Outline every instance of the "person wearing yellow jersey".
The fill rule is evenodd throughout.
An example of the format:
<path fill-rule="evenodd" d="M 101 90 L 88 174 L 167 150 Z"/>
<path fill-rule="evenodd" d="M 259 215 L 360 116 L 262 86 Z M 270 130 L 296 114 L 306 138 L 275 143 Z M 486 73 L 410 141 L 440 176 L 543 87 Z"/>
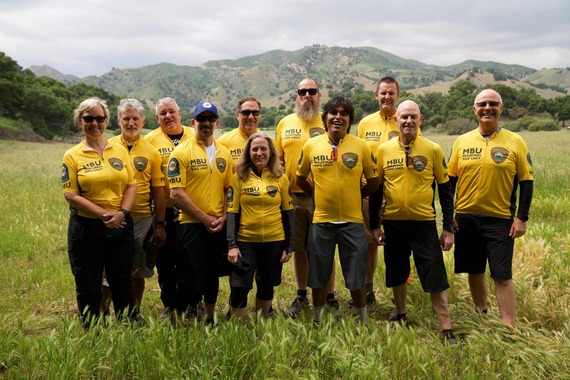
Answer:
<path fill-rule="evenodd" d="M 375 91 L 375 97 L 378 102 L 380 110 L 363 118 L 358 125 L 357 136 L 367 142 L 374 154 L 380 144 L 398 136 L 399 130 L 395 120 L 396 112 L 396 107 L 399 97 L 399 83 L 392 77 L 383 77 L 378 82 Z M 366 276 L 366 297 L 367 305 L 371 305 L 376 303 L 373 284 L 374 276 L 378 262 L 378 246 L 374 240 L 368 223 L 369 217 L 368 213 L 369 205 L 369 197 L 363 198 L 363 204 L 362 208 L 365 221 L 365 228 L 368 245 L 368 256 Z"/>
<path fill-rule="evenodd" d="M 365 276 L 367 256 L 366 239 L 363 223 L 362 198 L 378 188 L 375 157 L 365 142 L 349 134 L 350 125 L 354 122 L 354 107 L 349 99 L 341 97 L 333 97 L 325 105 L 322 118 L 327 134 L 310 139 L 304 144 L 299 161 L 296 180 L 297 185 L 314 199 L 315 208 L 308 240 L 309 262 L 308 284 L 312 289 L 315 322 L 319 323 L 326 296 L 326 287 L 331 275 L 334 264 L 335 249 L 337 245 L 346 286 L 350 291 L 360 322 L 366 323 L 366 303 Z M 361 188 L 361 179 L 363 175 L 367 182 L 365 186 Z M 312 183 L 307 179 L 312 174 Z"/>
<path fill-rule="evenodd" d="M 226 230 L 227 194 L 232 174 L 231 165 L 231 155 L 228 149 L 214 141 L 214 132 L 219 123 L 216 105 L 209 102 L 201 102 L 195 106 L 192 122 L 197 135 L 180 145 L 172 152 L 168 166 L 168 179 L 170 183 L 170 195 L 180 210 L 179 221 L 177 228 L 177 284 L 175 302 L 177 312 L 192 316 L 196 314 L 202 294 L 204 297 L 205 321 L 208 326 L 214 323 L 214 313 L 219 287 L 220 262 L 228 264 L 222 258 L 227 252 Z"/>
<path fill-rule="evenodd" d="M 170 193 L 167 180 L 164 190 L 166 200 L 165 219 L 157 219 L 157 225 L 163 224 L 165 226 L 166 238 L 165 244 L 158 249 L 156 263 L 158 278 L 164 310 L 160 318 L 168 319 L 173 316 L 176 285 L 176 222 L 177 218 L 174 206 L 174 202 L 170 197 Z M 148 133 L 145 137 L 157 150 L 161 156 L 162 162 L 161 171 L 166 178 L 167 167 L 171 153 L 179 143 L 185 142 L 193 137 L 195 133 L 194 128 L 183 126 L 181 122 L 182 114 L 175 100 L 169 97 L 163 97 L 156 102 L 155 110 L 159 128 Z"/>
<path fill-rule="evenodd" d="M 424 292 L 429 292 L 432 304 L 440 324 L 442 339 L 451 345 L 456 343 L 451 327 L 447 293 L 449 286 L 442 251 L 450 250 L 453 244 L 453 200 L 444 155 L 440 146 L 418 134 L 422 119 L 419 106 L 411 100 L 407 100 L 398 105 L 396 117 L 400 132 L 399 137 L 380 145 L 376 153 L 378 173 L 383 188 L 370 196 L 370 225 L 373 230 L 373 235 L 378 245 L 384 245 L 384 258 L 386 269 L 386 286 L 392 288 L 396 309 L 396 315 L 390 317 L 390 321 L 402 325 L 407 319 L 406 311 L 407 281 L 410 271 L 410 258 L 411 251 Z M 434 202 L 436 183 L 443 215 L 443 230 L 439 238 L 436 227 Z M 386 199 L 382 222 L 384 231 L 379 228 L 379 220 L 378 213 L 384 197 Z"/>
<path fill-rule="evenodd" d="M 258 132 L 257 126 L 259 125 L 260 115 L 261 103 L 252 97 L 243 97 L 238 102 L 237 110 L 235 114 L 239 124 L 237 128 L 219 137 L 216 141 L 230 150 L 232 157 L 232 169 L 241 156 L 245 145 L 251 135 Z"/>
<path fill-rule="evenodd" d="M 230 298 L 231 314 L 241 318 L 246 315 L 247 297 L 253 283 L 254 273 L 257 286 L 256 309 L 264 317 L 268 316 L 274 294 L 274 286 L 281 284 L 282 265 L 290 259 L 293 250 L 294 214 L 289 181 L 285 175 L 272 139 L 266 133 L 255 133 L 248 139 L 241 157 L 236 165 L 228 195 L 228 261 L 235 265 L 231 277 L 231 293 Z M 240 261 L 249 263 L 249 267 L 238 266 Z"/>
<path fill-rule="evenodd" d="M 516 300 L 514 283 L 512 277 L 512 263 L 515 239 L 525 235 L 533 190 L 533 173 L 531 157 L 526 144 L 520 136 L 500 127 L 499 122 L 503 107 L 500 94 L 493 90 L 487 89 L 479 93 L 475 99 L 473 110 L 478 120 L 478 128 L 458 137 L 453 146 L 449 163 L 449 175 L 452 182 L 457 184 L 456 211 L 456 224 L 455 273 L 468 273 L 470 290 L 477 312 L 487 313 L 488 303 L 488 289 L 485 273 L 488 260 L 491 276 L 495 284 L 497 303 L 502 320 L 509 325 L 514 326 L 516 317 Z M 516 192 L 520 186 L 518 209 L 516 202 Z"/>
<path fill-rule="evenodd" d="M 148 267 L 146 253 L 143 248 L 147 243 L 157 248 L 163 247 L 166 237 L 164 224 L 153 225 L 153 211 L 159 221 L 165 221 L 165 196 L 164 192 L 165 178 L 161 171 L 161 157 L 152 144 L 141 137 L 141 132 L 145 122 L 144 107 L 137 99 L 122 99 L 117 108 L 117 121 L 122 131 L 121 135 L 111 138 L 109 142 L 120 144 L 127 149 L 132 160 L 137 186 L 137 192 L 131 213 L 134 223 L 135 249 L 132 272 L 132 287 L 135 307 L 140 311 L 145 285 L 145 279 L 154 276 L 154 269 Z M 110 290 L 104 280 L 102 306 L 103 310 L 108 310 L 108 300 L 110 300 Z"/>
<path fill-rule="evenodd" d="M 294 273 L 296 282 L 296 295 L 287 312 L 290 316 L 295 317 L 301 313 L 303 309 L 309 307 L 309 301 L 307 295 L 308 260 L 306 244 L 314 207 L 312 197 L 306 194 L 296 184 L 296 172 L 299 158 L 303 145 L 308 139 L 325 133 L 319 108 L 321 95 L 318 83 L 313 78 L 304 78 L 296 87 L 296 101 L 295 112 L 283 118 L 278 124 L 276 131 L 276 147 L 285 167 L 285 172 L 290 182 L 292 188 L 295 217 Z M 335 274 L 334 270 L 327 288 L 327 308 L 337 315 L 339 306 L 334 294 L 334 278 Z"/>
<path fill-rule="evenodd" d="M 103 134 L 109 122 L 109 111 L 105 102 L 98 98 L 89 98 L 81 103 L 74 112 L 74 120 L 84 130 L 84 140 L 64 153 L 61 173 L 63 193 L 70 206 L 70 218 L 68 232 L 68 252 L 70 263 L 75 280 L 78 309 L 81 322 L 87 328 L 100 316 L 101 288 L 103 269 L 105 267 L 117 318 L 122 319 L 129 316 L 136 317 L 136 310 L 133 306 L 131 279 L 134 249 L 133 221 L 130 212 L 136 193 L 136 184 L 130 158 L 126 149 L 119 145 L 108 143 Z"/>

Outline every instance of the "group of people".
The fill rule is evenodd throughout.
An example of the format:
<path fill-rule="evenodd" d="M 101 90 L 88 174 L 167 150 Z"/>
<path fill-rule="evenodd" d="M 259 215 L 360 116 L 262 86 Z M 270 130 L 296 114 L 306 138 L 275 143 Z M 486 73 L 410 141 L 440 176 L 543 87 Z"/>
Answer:
<path fill-rule="evenodd" d="M 75 120 L 83 129 L 85 139 L 64 154 L 62 173 L 63 190 L 71 211 L 68 236 L 68 252 L 75 280 L 80 319 L 86 326 L 99 317 L 103 304 L 101 287 L 104 271 L 117 317 L 137 318 L 144 288 L 144 279 L 154 274 L 148 259 L 154 252 L 164 311 L 161 318 L 204 315 L 206 324 L 213 324 L 220 277 L 228 275 L 231 289 L 228 315 L 245 318 L 249 291 L 257 284 L 255 310 L 265 317 L 271 313 L 275 287 L 281 283 L 283 264 L 292 258 L 297 292 L 287 313 L 295 318 L 309 306 L 308 287 L 312 288 L 313 320 L 318 324 L 325 309 L 339 317 L 339 305 L 334 292 L 336 248 L 344 277 L 358 321 L 366 324 L 367 306 L 376 302 L 373 280 L 377 266 L 379 246 L 383 246 L 387 288 L 392 288 L 395 308 L 389 319 L 398 324 L 406 324 L 406 300 L 412 253 L 422 288 L 429 294 L 445 340 L 454 341 L 447 298 L 448 280 L 442 252 L 455 247 L 455 273 L 468 273 L 470 290 L 478 313 L 488 312 L 488 290 L 485 273 L 487 261 L 495 284 L 500 317 L 514 327 L 516 311 L 512 266 L 514 239 L 525 234 L 533 188 L 532 163 L 528 149 L 521 137 L 499 126 L 503 100 L 495 90 L 486 89 L 476 95 L 473 110 L 479 122 L 478 128 L 456 139 L 448 163 L 440 146 L 421 135 L 422 114 L 417 103 L 407 100 L 398 105 L 400 87 L 393 77 L 380 78 L 375 93 L 380 110 L 359 122 L 357 137 L 349 133 L 354 120 L 354 108 L 349 98 L 332 97 L 320 112 L 320 87 L 313 78 L 304 78 L 296 87 L 296 111 L 279 122 L 274 139 L 257 129 L 262 105 L 253 96 L 240 99 L 236 110 L 239 127 L 215 139 L 219 121 L 217 106 L 210 102 L 198 102 L 192 116 L 192 127 L 182 126 L 180 109 L 172 98 L 160 98 L 156 104 L 157 129 L 142 137 L 144 108 L 136 99 L 123 99 L 117 109 L 121 135 L 107 141 L 102 135 L 110 120 L 107 106 L 101 99 L 88 98 L 75 110 Z M 438 235 L 434 203 L 436 185 L 443 218 L 442 232 Z"/>

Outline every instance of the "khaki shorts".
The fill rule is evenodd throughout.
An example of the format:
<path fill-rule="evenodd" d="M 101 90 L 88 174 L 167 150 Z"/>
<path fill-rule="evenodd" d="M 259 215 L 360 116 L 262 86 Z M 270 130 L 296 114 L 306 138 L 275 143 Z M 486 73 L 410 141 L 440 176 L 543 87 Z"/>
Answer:
<path fill-rule="evenodd" d="M 134 278 L 151 278 L 154 274 L 154 269 L 149 268 L 146 264 L 146 254 L 143 248 L 144 242 L 147 235 L 153 224 L 153 217 L 146 217 L 148 218 L 135 219 L 134 222 L 135 251 L 133 259 L 132 276 Z"/>
<path fill-rule="evenodd" d="M 308 231 L 312 221 L 314 209 L 314 205 L 312 197 L 304 194 L 305 193 L 292 193 L 292 199 L 294 207 L 295 217 L 294 251 L 302 250 L 306 250 L 307 248 Z"/>

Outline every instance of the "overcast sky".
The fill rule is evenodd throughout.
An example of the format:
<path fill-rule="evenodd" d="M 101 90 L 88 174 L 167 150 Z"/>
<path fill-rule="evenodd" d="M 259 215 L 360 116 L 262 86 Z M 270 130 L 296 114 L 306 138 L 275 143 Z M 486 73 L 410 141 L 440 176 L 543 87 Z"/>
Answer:
<path fill-rule="evenodd" d="M 470 59 L 523 65 L 537 69 L 570 66 L 570 0 L 367 0 L 360 1 L 318 0 L 210 0 L 206 1 L 186 0 L 0 0 L 0 50 L 26 68 L 32 65 L 48 65 L 63 73 L 81 77 L 104 74 L 114 68 L 134 68 L 166 62 L 182 65 L 197 66 L 209 60 L 234 59 L 277 49 L 292 51 L 314 44 L 348 47 L 371 46 L 405 58 L 443 66 L 455 64 Z"/>

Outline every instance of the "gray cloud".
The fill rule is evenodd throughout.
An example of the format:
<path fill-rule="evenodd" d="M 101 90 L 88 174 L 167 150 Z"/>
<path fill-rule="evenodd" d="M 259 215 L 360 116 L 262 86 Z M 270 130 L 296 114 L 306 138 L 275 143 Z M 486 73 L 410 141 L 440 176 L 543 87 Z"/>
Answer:
<path fill-rule="evenodd" d="M 113 67 L 132 68 L 165 62 L 183 65 L 199 65 L 209 60 L 232 59 L 262 53 L 269 50 L 295 50 L 316 43 L 332 46 L 372 46 L 405 58 L 415 59 L 429 64 L 450 65 L 469 59 L 519 64 L 534 68 L 570 66 L 570 2 L 562 0 L 525 1 L 517 0 L 481 0 L 474 2 L 447 0 L 390 0 L 386 1 L 366 0 L 351 3 L 337 0 L 288 1 L 284 4 L 269 1 L 247 0 L 242 1 L 214 0 L 198 4 L 181 0 L 159 1 L 61 0 L 43 1 L 3 0 L 0 6 L 0 49 L 24 66 L 47 64 L 66 74 L 81 76 L 103 74 Z"/>

